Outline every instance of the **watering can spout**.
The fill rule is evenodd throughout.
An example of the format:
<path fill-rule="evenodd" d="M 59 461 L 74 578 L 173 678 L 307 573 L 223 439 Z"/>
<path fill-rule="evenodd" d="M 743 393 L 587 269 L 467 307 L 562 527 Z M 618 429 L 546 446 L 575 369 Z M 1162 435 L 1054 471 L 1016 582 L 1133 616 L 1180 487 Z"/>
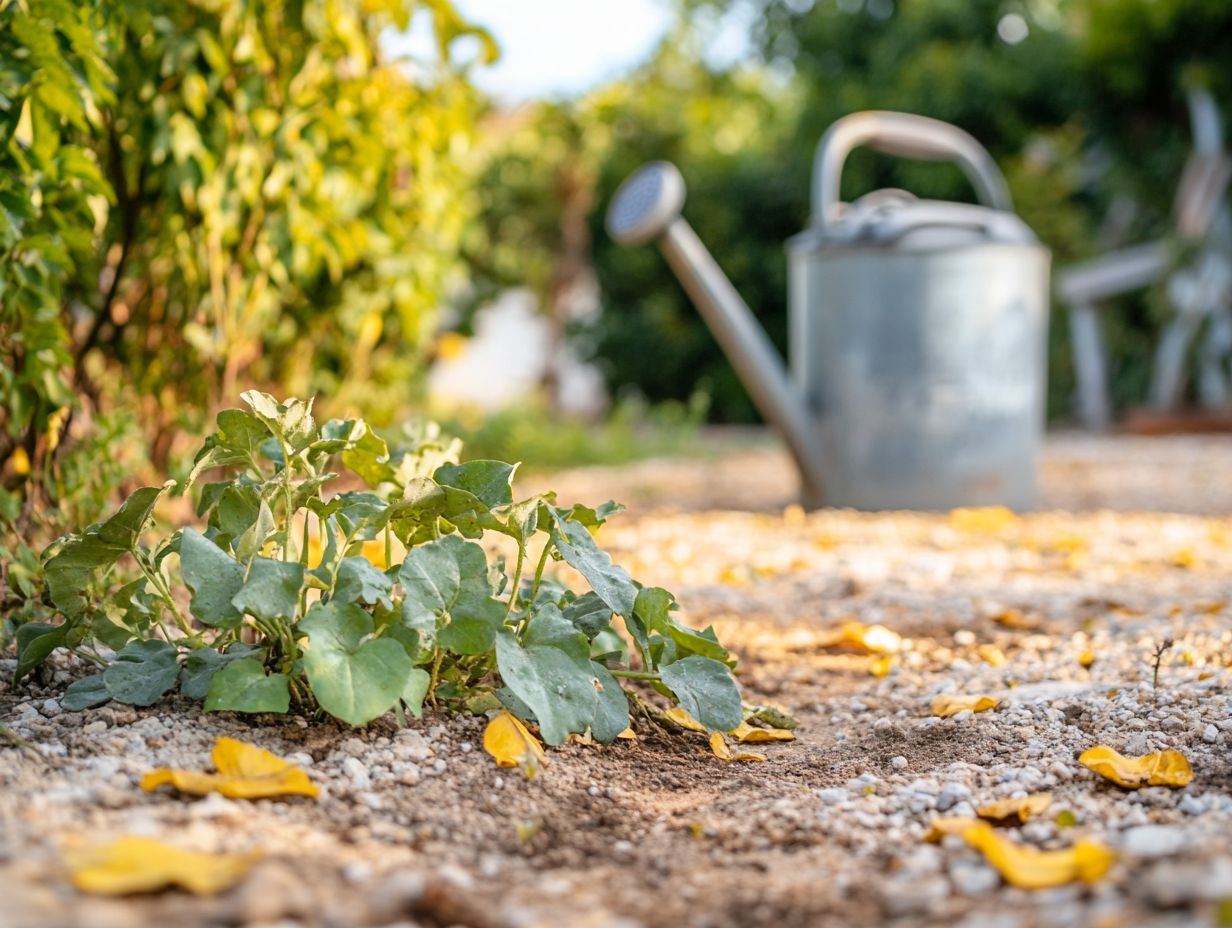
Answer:
<path fill-rule="evenodd" d="M 810 509 L 824 504 L 821 451 L 817 441 L 812 417 L 803 398 L 791 385 L 782 359 L 748 307 L 680 212 L 685 198 L 685 184 L 675 165 L 659 160 L 644 166 L 626 180 L 613 199 L 607 215 L 607 228 L 613 239 L 626 246 L 655 241 L 728 357 L 761 415 L 783 435 L 800 472 L 802 503 Z"/>

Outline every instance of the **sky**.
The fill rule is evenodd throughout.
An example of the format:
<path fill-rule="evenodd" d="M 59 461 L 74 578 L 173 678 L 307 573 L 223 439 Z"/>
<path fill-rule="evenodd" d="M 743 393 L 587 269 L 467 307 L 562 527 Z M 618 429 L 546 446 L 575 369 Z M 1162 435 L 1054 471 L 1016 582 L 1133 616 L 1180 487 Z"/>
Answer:
<path fill-rule="evenodd" d="M 529 99 L 577 94 L 623 73 L 646 57 L 671 24 L 671 0 L 455 0 L 455 7 L 465 19 L 487 28 L 501 46 L 501 58 L 495 65 L 476 68 L 473 75 L 476 85 L 502 102 L 515 103 Z M 422 59 L 432 56 L 433 43 L 426 14 L 415 15 L 409 34 L 385 37 L 388 49 Z"/>
<path fill-rule="evenodd" d="M 493 66 L 475 69 L 475 82 L 485 91 L 506 104 L 536 98 L 575 95 L 622 74 L 646 58 L 673 21 L 672 0 L 455 0 L 455 7 L 463 17 L 489 29 L 503 50 L 500 61 Z M 420 16 L 413 22 L 409 35 L 390 38 L 390 48 L 421 57 L 433 47 L 427 20 Z M 740 43 L 739 23 L 733 23 L 717 44 L 726 46 Z"/>

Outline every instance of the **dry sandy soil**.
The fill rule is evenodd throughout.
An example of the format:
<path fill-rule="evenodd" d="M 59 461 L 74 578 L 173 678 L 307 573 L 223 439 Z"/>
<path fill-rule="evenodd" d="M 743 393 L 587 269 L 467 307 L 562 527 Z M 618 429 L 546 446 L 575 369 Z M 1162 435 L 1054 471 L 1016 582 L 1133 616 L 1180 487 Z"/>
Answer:
<path fill-rule="evenodd" d="M 535 780 L 496 767 L 479 747 L 484 719 L 435 716 L 401 730 L 390 716 L 360 730 L 296 719 L 200 713 L 199 706 L 171 699 L 144 711 L 111 705 L 77 714 L 62 712 L 55 698 L 78 670 L 63 662 L 21 690 L 0 692 L 0 721 L 34 746 L 0 745 L 0 924 L 13 926 L 252 925 L 410 925 L 482 928 L 896 925 L 1025 926 L 1227 925 L 1232 895 L 1232 669 L 1232 480 L 1232 442 L 1219 439 L 1061 438 L 1052 440 L 1043 469 L 1046 510 L 1003 526 L 963 526 L 945 515 L 785 511 L 794 490 L 787 460 L 770 445 L 693 461 L 650 462 L 620 471 L 577 471 L 541 481 L 585 502 L 624 498 L 632 510 L 603 529 L 602 541 L 636 577 L 674 589 L 693 625 L 713 624 L 739 656 L 746 700 L 785 703 L 801 721 L 796 742 L 767 747 L 767 762 L 723 763 L 709 754 L 701 736 L 646 736 L 610 747 L 566 745 Z M 124 834 L 147 835 L 202 850 L 260 851 L 265 857 L 235 889 L 206 899 L 175 892 L 113 901 L 79 895 L 64 878 L 62 849 Z M 1053 808 L 1011 836 L 1036 847 L 1067 847 L 1079 836 L 1097 837 L 1119 851 L 1114 869 L 1098 884 L 1031 892 L 1010 888 L 960 838 L 927 845 L 921 839 L 936 814 L 965 814 L 989 799 L 1052 792 Z M 208 767 L 208 748 L 224 733 L 296 758 L 323 788 L 320 799 L 240 801 L 142 793 L 136 782 L 152 766 Z M 1170 746 L 1186 752 L 1196 775 L 1188 788 L 1122 791 L 1077 764 L 1077 754 L 1099 742 L 1133 754 Z M 897 664 L 884 678 L 871 675 L 869 656 L 825 648 L 823 632 L 849 619 L 886 624 L 906 638 Z M 939 720 L 929 713 L 934 695 L 985 692 L 1004 700 L 994 711 Z M 1157 689 L 1152 686 L 1151 652 L 1170 637 Z"/>

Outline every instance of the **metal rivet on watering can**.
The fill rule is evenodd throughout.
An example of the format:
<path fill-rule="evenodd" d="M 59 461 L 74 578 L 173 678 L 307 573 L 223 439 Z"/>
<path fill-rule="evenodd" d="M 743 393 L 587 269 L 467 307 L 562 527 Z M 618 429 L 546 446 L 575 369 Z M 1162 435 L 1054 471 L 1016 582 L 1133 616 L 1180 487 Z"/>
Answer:
<path fill-rule="evenodd" d="M 1004 179 L 985 150 L 968 134 L 948 124 L 905 113 L 856 113 L 833 124 L 819 143 L 815 163 L 811 227 L 789 241 L 791 377 L 741 297 L 680 214 L 686 189 L 677 168 L 666 162 L 649 163 L 625 181 L 608 208 L 608 229 L 615 241 L 631 245 L 655 239 L 734 366 L 762 415 L 783 435 L 799 468 L 805 504 L 877 509 L 948 509 L 956 506 L 1001 504 L 1021 509 L 1034 505 L 1037 458 L 1043 430 L 1050 255 L 1013 211 Z M 920 200 L 897 189 L 872 192 L 849 206 L 838 198 L 843 163 L 851 150 L 860 146 L 914 158 L 954 161 L 973 184 L 981 205 Z"/>

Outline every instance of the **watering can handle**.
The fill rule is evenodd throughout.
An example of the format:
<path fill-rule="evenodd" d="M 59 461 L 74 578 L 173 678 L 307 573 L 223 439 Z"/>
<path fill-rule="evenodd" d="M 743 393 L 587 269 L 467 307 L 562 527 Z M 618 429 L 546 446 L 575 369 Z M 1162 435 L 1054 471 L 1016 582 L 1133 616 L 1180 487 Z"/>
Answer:
<path fill-rule="evenodd" d="M 868 111 L 851 114 L 833 123 L 819 142 L 814 161 L 813 184 L 813 224 L 822 227 L 836 219 L 841 205 L 839 197 L 842 170 L 848 154 L 857 147 L 866 146 L 885 153 L 925 160 L 947 160 L 955 162 L 969 179 L 982 203 L 995 209 L 1012 211 L 1012 202 L 1004 177 L 985 148 L 968 133 L 948 123 L 912 114 L 883 111 Z"/>

